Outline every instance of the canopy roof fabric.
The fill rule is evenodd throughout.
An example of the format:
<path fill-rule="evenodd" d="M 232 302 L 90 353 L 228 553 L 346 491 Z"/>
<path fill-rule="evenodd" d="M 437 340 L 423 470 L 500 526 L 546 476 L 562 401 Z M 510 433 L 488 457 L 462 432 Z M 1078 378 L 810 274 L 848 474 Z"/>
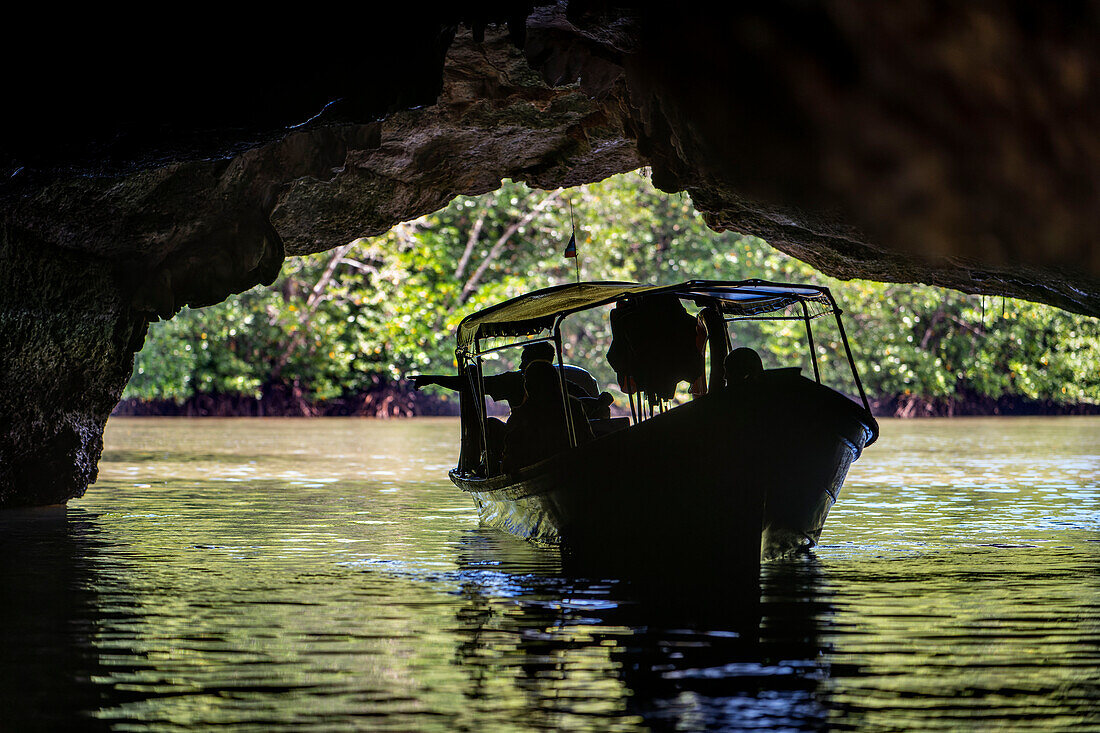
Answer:
<path fill-rule="evenodd" d="M 810 285 L 775 283 L 758 280 L 736 281 L 702 281 L 696 280 L 674 285 L 658 286 L 626 282 L 593 282 L 563 285 L 538 290 L 484 309 L 467 317 L 459 324 L 457 338 L 459 350 L 468 350 L 476 339 L 539 334 L 552 328 L 557 319 L 572 313 L 644 295 L 670 292 L 684 299 L 717 302 L 724 314 L 736 316 L 754 316 L 780 311 L 795 303 L 816 303 L 819 309 L 811 317 L 833 312 L 835 305 L 827 288 Z"/>

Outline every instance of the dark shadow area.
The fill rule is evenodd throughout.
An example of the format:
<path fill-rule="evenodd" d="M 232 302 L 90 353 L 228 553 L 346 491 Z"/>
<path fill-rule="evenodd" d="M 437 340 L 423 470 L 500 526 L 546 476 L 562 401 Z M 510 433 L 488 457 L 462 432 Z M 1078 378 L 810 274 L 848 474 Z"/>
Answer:
<path fill-rule="evenodd" d="M 4 651 L 4 664 L 0 666 L 0 702 L 4 730 L 107 730 L 110 726 L 87 715 L 105 704 L 107 689 L 95 680 L 105 674 L 95 642 L 99 613 L 93 568 L 100 541 L 95 515 L 79 510 L 57 506 L 0 513 L 0 630 L 0 646 Z"/>

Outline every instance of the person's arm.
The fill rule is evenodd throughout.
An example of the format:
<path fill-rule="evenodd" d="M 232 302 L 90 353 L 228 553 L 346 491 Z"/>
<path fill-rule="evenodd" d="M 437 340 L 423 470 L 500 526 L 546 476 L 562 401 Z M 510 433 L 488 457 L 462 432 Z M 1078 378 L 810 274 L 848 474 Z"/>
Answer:
<path fill-rule="evenodd" d="M 410 378 L 413 388 L 417 390 L 424 386 L 431 385 L 437 385 L 454 391 L 461 390 L 466 380 L 462 375 L 436 375 L 428 374 L 426 375 L 415 375 Z"/>
<path fill-rule="evenodd" d="M 508 401 L 510 406 L 514 407 L 522 403 L 525 394 L 522 374 L 518 372 L 506 372 L 499 374 L 485 377 L 483 381 L 485 393 L 495 401 Z"/>

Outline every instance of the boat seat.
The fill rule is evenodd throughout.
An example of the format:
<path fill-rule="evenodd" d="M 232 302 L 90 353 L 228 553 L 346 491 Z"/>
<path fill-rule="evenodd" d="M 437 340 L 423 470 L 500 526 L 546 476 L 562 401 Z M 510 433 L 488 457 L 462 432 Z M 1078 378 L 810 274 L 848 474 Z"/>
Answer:
<path fill-rule="evenodd" d="M 570 389 L 570 393 L 577 397 L 597 398 L 600 394 L 598 384 L 594 377 L 585 368 L 567 364 L 560 367 Z"/>
<path fill-rule="evenodd" d="M 614 417 L 612 418 L 605 418 L 588 421 L 595 437 L 600 437 L 629 427 L 630 421 L 628 417 Z"/>

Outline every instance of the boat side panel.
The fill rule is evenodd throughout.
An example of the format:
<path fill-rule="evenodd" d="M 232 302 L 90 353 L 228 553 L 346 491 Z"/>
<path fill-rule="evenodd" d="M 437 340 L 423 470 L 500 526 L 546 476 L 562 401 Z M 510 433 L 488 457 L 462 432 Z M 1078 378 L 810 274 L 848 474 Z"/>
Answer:
<path fill-rule="evenodd" d="M 756 577 L 759 570 L 759 547 L 763 505 L 763 486 L 745 470 L 747 448 L 738 438 L 744 430 L 730 422 L 740 420 L 721 399 L 700 399 L 609 437 L 607 444 L 577 463 L 571 491 L 556 492 L 548 496 L 552 514 L 564 520 L 563 536 L 579 557 L 600 557 L 610 569 L 666 575 L 697 571 L 732 582 L 742 575 Z"/>
<path fill-rule="evenodd" d="M 681 572 L 697 565 L 700 558 L 713 564 L 714 577 L 755 576 L 758 572 L 763 493 L 761 481 L 754 481 L 744 467 L 751 452 L 739 438 L 746 428 L 734 426 L 725 399 L 700 399 L 625 430 L 613 433 L 512 476 L 498 479 L 475 479 L 452 474 L 452 481 L 473 495 L 484 522 L 539 541 L 561 541 L 575 557 L 594 562 L 593 572 Z M 732 419 L 746 419 L 748 412 Z"/>

